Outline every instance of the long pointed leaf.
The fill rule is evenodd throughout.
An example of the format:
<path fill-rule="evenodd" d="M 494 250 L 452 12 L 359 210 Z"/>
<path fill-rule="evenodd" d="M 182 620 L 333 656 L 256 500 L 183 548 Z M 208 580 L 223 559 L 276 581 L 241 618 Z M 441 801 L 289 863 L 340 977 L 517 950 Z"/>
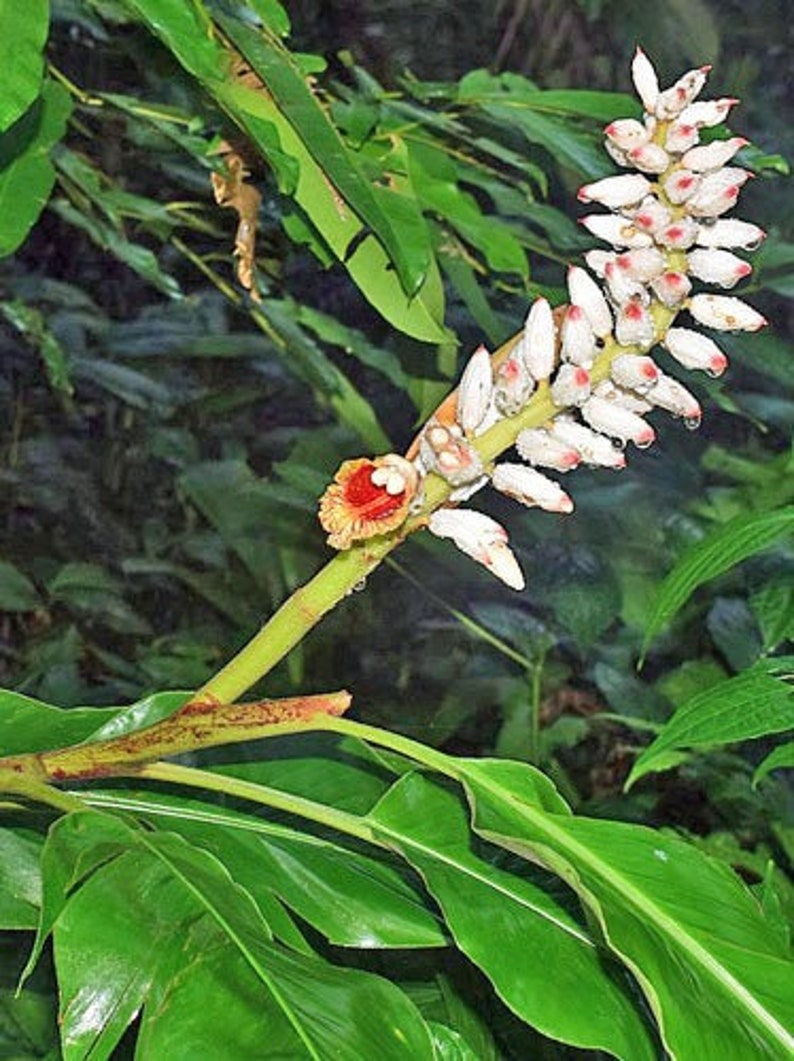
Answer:
<path fill-rule="evenodd" d="M 750 893 L 728 867 L 713 861 L 682 840 L 638 826 L 550 813 L 509 787 L 487 763 L 468 763 L 459 771 L 473 807 L 475 830 L 486 838 L 554 871 L 572 886 L 600 923 L 607 942 L 634 972 L 659 1023 L 665 1045 L 673 1058 L 724 1061 L 725 1057 L 781 1058 L 794 1051 L 794 994 L 791 990 L 794 972 L 785 942 L 773 932 Z"/>
<path fill-rule="evenodd" d="M 419 774 L 409 774 L 396 783 L 366 819 L 379 837 L 396 849 L 420 872 L 444 914 L 458 947 L 485 972 L 504 1001 L 523 1019 L 549 1036 L 585 1048 L 608 1050 L 617 1057 L 635 1060 L 656 1056 L 652 1037 L 627 991 L 606 963 L 585 927 L 551 893 L 526 876 L 519 876 L 472 849 L 465 808 L 455 793 Z"/>
<path fill-rule="evenodd" d="M 643 646 L 643 653 L 657 633 L 670 621 L 683 606 L 697 587 L 723 573 L 742 561 L 766 548 L 785 535 L 794 531 L 794 505 L 779 510 L 737 517 L 692 546 L 681 558 L 663 582 L 655 607 L 647 626 Z"/>

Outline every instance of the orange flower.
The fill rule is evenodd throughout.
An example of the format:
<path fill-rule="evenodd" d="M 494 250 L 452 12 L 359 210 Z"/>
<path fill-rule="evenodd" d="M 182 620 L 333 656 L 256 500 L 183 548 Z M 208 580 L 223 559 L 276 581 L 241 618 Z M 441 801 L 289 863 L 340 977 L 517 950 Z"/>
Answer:
<path fill-rule="evenodd" d="M 320 500 L 319 517 L 321 525 L 328 533 L 328 544 L 337 549 L 348 549 L 356 540 L 362 540 L 394 530 L 406 519 L 410 503 L 417 491 L 419 476 L 412 462 L 394 454 L 372 459 L 360 458 L 344 462 Z"/>

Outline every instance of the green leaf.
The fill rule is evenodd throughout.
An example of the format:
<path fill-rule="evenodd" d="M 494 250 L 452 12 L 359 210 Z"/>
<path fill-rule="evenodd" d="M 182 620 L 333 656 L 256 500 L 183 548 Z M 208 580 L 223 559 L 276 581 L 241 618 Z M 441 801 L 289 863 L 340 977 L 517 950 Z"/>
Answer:
<path fill-rule="evenodd" d="M 16 0 L 0 0 L 0 68 L 3 72 L 3 87 L 0 96 L 0 132 L 4 131 L 24 113 L 37 97 L 41 84 L 44 62 L 43 50 L 47 40 L 49 24 L 49 0 L 26 0 L 22 5 Z"/>
<path fill-rule="evenodd" d="M 643 644 L 643 654 L 655 636 L 680 610 L 697 587 L 723 573 L 742 561 L 770 546 L 794 528 L 794 507 L 790 506 L 779 510 L 737 517 L 692 546 L 681 558 L 664 580 L 653 612 L 647 626 Z"/>
<path fill-rule="evenodd" d="M 516 791 L 515 787 L 479 768 L 475 777 L 468 766 L 459 772 L 473 806 L 475 830 L 489 840 L 551 869 L 572 886 L 602 928 L 607 943 L 634 973 L 660 1026 L 666 1049 L 675 1058 L 697 1057 L 703 1061 L 718 1061 L 727 1057 L 780 1058 L 794 1050 L 794 1040 L 788 1030 L 794 1020 L 794 1001 L 790 987 L 794 970 L 784 943 L 765 919 L 749 891 L 728 868 L 709 859 L 682 840 L 639 826 L 567 816 L 547 811 Z"/>
<path fill-rule="evenodd" d="M 431 255 L 421 287 L 410 297 L 406 294 L 392 262 L 378 238 L 367 233 L 355 211 L 356 203 L 346 203 L 272 96 L 231 80 L 230 59 L 213 34 L 204 8 L 187 7 L 179 0 L 130 0 L 137 11 L 189 72 L 196 76 L 243 129 L 278 173 L 282 192 L 291 195 L 338 260 L 343 263 L 364 296 L 390 323 L 413 337 L 428 342 L 441 342 L 447 337 L 443 325 L 443 288 L 435 260 Z M 260 41 L 255 33 L 236 23 L 235 34 L 244 35 L 246 43 Z"/>
<path fill-rule="evenodd" d="M 0 560 L 0 612 L 21 612 L 32 611 L 41 606 L 41 599 L 33 583 L 15 566 L 9 562 Z"/>
<path fill-rule="evenodd" d="M 0 827 L 0 930 L 34 930 L 38 922 L 41 899 L 41 878 L 39 868 L 41 838 L 35 833 L 29 833 L 25 830 L 14 830 Z"/>
<path fill-rule="evenodd" d="M 49 156 L 50 150 L 63 136 L 72 107 L 71 99 L 65 89 L 51 80 L 46 80 L 38 100 L 15 125 L 0 137 L 0 258 L 10 255 L 21 245 L 46 204 L 55 181 L 55 171 Z"/>
<path fill-rule="evenodd" d="M 51 204 L 51 209 L 67 223 L 85 232 L 96 245 L 129 267 L 158 290 L 172 298 L 182 298 L 182 291 L 176 279 L 162 269 L 155 255 L 150 249 L 128 239 L 119 229 L 97 217 L 77 209 L 72 203 L 59 199 Z"/>
<path fill-rule="evenodd" d="M 243 884 L 255 898 L 262 885 L 277 893 L 286 904 L 334 944 L 342 946 L 373 947 L 439 947 L 449 942 L 417 889 L 395 866 L 299 831 L 282 828 L 276 832 L 257 819 L 212 813 L 213 828 L 208 828 L 207 818 L 200 818 L 197 809 L 195 822 L 186 808 L 172 827 L 197 845 L 212 850 L 238 882 Z"/>
<path fill-rule="evenodd" d="M 417 1011 L 396 987 L 369 974 L 337 968 L 317 958 L 289 952 L 271 942 L 270 933 L 249 893 L 233 882 L 220 861 L 173 834 L 140 831 L 110 819 L 135 847 L 99 869 L 70 897 L 55 925 L 55 956 L 62 1001 L 62 1036 L 66 1061 L 87 1055 L 106 1056 L 143 1003 L 158 1002 L 144 1007 L 143 1043 L 150 1009 L 159 1020 L 165 1020 L 163 1000 L 189 976 L 190 968 L 210 951 L 215 951 L 215 972 L 221 982 L 227 968 L 233 982 L 240 976 L 250 984 L 249 996 L 262 998 L 262 1005 L 250 1007 L 247 1024 L 256 1019 L 261 1030 L 263 1008 L 279 1042 L 289 1043 L 293 1031 L 292 1053 L 320 1060 L 332 1056 L 351 1061 L 374 1054 L 395 1061 L 407 1056 L 430 1060 L 433 1054 L 428 1032 Z M 107 816 L 84 811 L 61 821 L 56 829 L 74 828 Z"/>
<path fill-rule="evenodd" d="M 18 300 L 9 302 L 0 302 L 0 312 L 11 325 L 26 338 L 31 345 L 38 349 L 44 362 L 50 385 L 56 390 L 70 396 L 74 391 L 71 384 L 67 356 L 61 345 L 47 326 L 41 312 Z"/>
<path fill-rule="evenodd" d="M 775 769 L 794 769 L 794 742 L 789 742 L 774 749 L 758 766 L 753 776 L 753 786 L 756 787 L 762 779 L 769 775 Z"/>
<path fill-rule="evenodd" d="M 170 692 L 154 694 L 127 708 L 75 707 L 63 710 L 9 690 L 0 690 L 0 755 L 11 755 L 45 750 L 78 743 L 93 737 L 99 739 L 146 725 L 171 713 L 185 701 L 186 693 Z M 109 725 L 118 718 L 120 722 Z"/>
<path fill-rule="evenodd" d="M 720 683 L 696 695 L 681 706 L 659 735 L 635 762 L 626 784 L 628 790 L 640 777 L 663 767 L 658 757 L 674 749 L 690 749 L 751 739 L 788 730 L 794 717 L 794 688 L 756 667 L 743 673 Z"/>
<path fill-rule="evenodd" d="M 393 201 L 402 216 L 392 213 L 388 191 L 379 196 L 358 169 L 354 157 L 348 150 L 287 50 L 278 39 L 267 33 L 257 33 L 238 20 L 218 15 L 219 24 L 262 79 L 284 118 L 291 126 L 326 177 L 382 244 L 395 267 L 406 294 L 411 298 L 418 293 L 426 277 L 430 259 L 429 237 L 415 204 L 396 195 Z M 408 239 L 402 229 L 412 230 L 414 238 Z M 425 238 L 415 238 L 422 232 Z"/>
<path fill-rule="evenodd" d="M 501 998 L 523 1019 L 549 1036 L 585 1048 L 602 1049 L 622 1058 L 654 1058 L 651 1037 L 627 991 L 606 965 L 588 931 L 547 887 L 501 866 L 493 851 L 473 850 L 464 806 L 456 794 L 419 774 L 409 774 L 396 783 L 366 819 L 380 838 L 391 845 L 419 871 L 443 912 L 458 947 L 489 977 Z M 578 999 L 576 1007 L 569 1004 L 573 995 Z"/>

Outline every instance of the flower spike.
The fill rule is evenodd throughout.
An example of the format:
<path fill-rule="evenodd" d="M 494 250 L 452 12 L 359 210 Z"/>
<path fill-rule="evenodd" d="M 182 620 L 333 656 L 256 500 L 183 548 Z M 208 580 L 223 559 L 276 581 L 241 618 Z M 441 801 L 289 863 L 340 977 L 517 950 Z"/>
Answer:
<path fill-rule="evenodd" d="M 755 250 L 766 235 L 757 225 L 728 216 L 752 174 L 732 162 L 748 142 L 739 136 L 700 143 L 700 132 L 724 121 L 736 99 L 700 100 L 710 68 L 703 66 L 687 71 L 671 87 L 661 88 L 651 59 L 638 47 L 632 63 L 632 77 L 645 113 L 644 120 L 617 117 L 605 127 L 605 149 L 625 172 L 583 185 L 577 197 L 595 211 L 579 219 L 584 228 L 607 246 L 585 252 L 587 268 L 571 265 L 567 279 L 569 303 L 554 310 L 544 297 L 533 301 L 522 332 L 492 356 L 481 346 L 468 361 L 457 392 L 442 403 L 404 456 L 345 461 L 320 502 L 320 518 L 333 548 L 346 549 L 372 536 L 407 533 L 425 525 L 436 536 L 448 539 L 514 589 L 524 588 L 523 574 L 507 543 L 507 531 L 487 515 L 457 507 L 486 484 L 521 503 L 564 515 L 574 508 L 570 496 L 539 468 L 568 472 L 583 464 L 619 470 L 626 465 L 625 444 L 643 448 L 653 443 L 657 434 L 645 417 L 660 409 L 696 428 L 702 416 L 699 401 L 677 380 L 662 372 L 650 355 L 658 343 L 681 368 L 719 376 L 727 366 L 726 354 L 698 326 L 724 331 L 756 331 L 767 322 L 744 300 L 704 289 L 710 286 L 728 290 L 751 273 L 751 265 L 735 252 Z M 511 444 L 525 463 L 492 463 Z M 423 479 L 437 476 L 433 489 Z"/>

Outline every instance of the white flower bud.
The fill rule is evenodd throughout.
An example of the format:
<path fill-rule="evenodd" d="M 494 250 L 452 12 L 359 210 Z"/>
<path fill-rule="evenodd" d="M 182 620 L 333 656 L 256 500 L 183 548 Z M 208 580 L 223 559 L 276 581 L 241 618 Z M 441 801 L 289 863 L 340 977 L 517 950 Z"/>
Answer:
<path fill-rule="evenodd" d="M 681 384 L 671 377 L 661 374 L 655 386 L 648 395 L 649 400 L 655 405 L 665 410 L 674 416 L 682 418 L 686 421 L 688 426 L 698 426 L 702 417 L 702 410 L 696 398 Z"/>
<path fill-rule="evenodd" d="M 620 387 L 627 388 L 644 395 L 656 383 L 660 375 L 659 369 L 650 357 L 629 354 L 616 357 L 610 365 L 610 371 L 611 379 Z"/>
<path fill-rule="evenodd" d="M 730 167 L 726 166 L 704 175 L 698 192 L 705 195 L 734 188 L 740 188 L 754 176 L 750 171 L 739 167 Z"/>
<path fill-rule="evenodd" d="M 579 405 L 589 397 L 591 389 L 590 382 L 590 375 L 586 368 L 572 364 L 562 364 L 559 368 L 551 387 L 551 396 L 555 404 L 562 407 L 567 406 Z"/>
<path fill-rule="evenodd" d="M 580 202 L 596 202 L 611 209 L 615 209 L 637 203 L 647 195 L 651 187 L 647 179 L 639 174 L 627 174 L 613 177 L 608 177 L 593 183 L 582 186 L 577 193 L 577 197 Z"/>
<path fill-rule="evenodd" d="M 535 388 L 535 382 L 527 370 L 525 361 L 520 351 L 515 351 L 497 367 L 494 394 L 494 403 L 497 410 L 505 416 L 514 416 L 526 405 Z"/>
<path fill-rule="evenodd" d="M 605 268 L 608 263 L 615 260 L 616 256 L 614 252 L 595 249 L 585 253 L 584 258 L 587 265 L 597 276 L 603 278 L 605 274 Z"/>
<path fill-rule="evenodd" d="M 699 225 L 696 243 L 703 247 L 720 248 L 733 248 L 749 250 L 755 250 L 766 237 L 765 231 L 758 226 L 748 222 L 734 219 L 722 219 L 711 223 L 704 222 Z"/>
<path fill-rule="evenodd" d="M 741 187 L 752 175 L 748 171 L 733 167 L 726 167 L 704 176 L 696 193 L 688 200 L 687 209 L 690 214 L 701 217 L 716 217 L 732 208 L 738 197 Z"/>
<path fill-rule="evenodd" d="M 449 495 L 449 502 L 459 504 L 468 500 L 482 489 L 490 480 L 488 473 L 484 473 L 480 477 L 453 490 Z"/>
<path fill-rule="evenodd" d="M 466 434 L 474 433 L 482 422 L 489 407 L 493 390 L 493 379 L 489 351 L 481 344 L 470 358 L 461 377 L 457 397 L 457 420 Z"/>
<path fill-rule="evenodd" d="M 646 233 L 638 231 L 628 219 L 612 214 L 602 214 L 598 215 L 589 215 L 580 219 L 580 223 L 589 231 L 598 238 L 619 247 L 640 247 L 652 245 L 652 237 Z"/>
<path fill-rule="evenodd" d="M 659 244 L 670 249 L 685 250 L 693 245 L 699 232 L 699 225 L 689 217 L 681 217 L 656 233 L 656 239 Z"/>
<path fill-rule="evenodd" d="M 669 120 L 677 117 L 699 94 L 703 87 L 711 67 L 705 66 L 687 72 L 670 88 L 660 94 L 655 111 L 656 116 L 662 120 Z"/>
<path fill-rule="evenodd" d="M 702 127 L 711 127 L 719 124 L 726 119 L 731 108 L 738 103 L 738 99 L 728 98 L 723 98 L 718 100 L 700 101 L 690 104 L 679 116 L 678 120 L 683 124 L 690 124 Z"/>
<path fill-rule="evenodd" d="M 732 209 L 736 203 L 740 189 L 736 185 L 708 194 L 699 192 L 688 201 L 688 212 L 693 216 L 699 218 L 716 218 Z"/>
<path fill-rule="evenodd" d="M 596 337 L 591 324 L 583 309 L 576 305 L 570 305 L 566 313 L 561 328 L 561 353 L 563 360 L 579 365 L 587 367 L 592 363 L 596 353 Z"/>
<path fill-rule="evenodd" d="M 574 507 L 571 498 L 557 483 L 531 468 L 519 464 L 503 463 L 496 466 L 492 478 L 492 483 L 495 488 L 506 495 L 530 507 L 537 506 L 547 511 L 565 514 L 570 513 Z"/>
<path fill-rule="evenodd" d="M 627 152 L 627 158 L 631 165 L 642 172 L 652 174 L 661 174 L 670 166 L 671 158 L 662 146 L 652 143 L 646 143 L 635 147 Z M 637 196 L 637 198 L 618 205 L 628 205 L 639 200 L 643 196 Z"/>
<path fill-rule="evenodd" d="M 641 48 L 637 47 L 632 64 L 632 78 L 639 97 L 646 112 L 650 114 L 654 113 L 659 97 L 659 88 L 658 79 L 654 67 Z"/>
<path fill-rule="evenodd" d="M 734 286 L 740 280 L 752 273 L 752 267 L 745 261 L 728 251 L 716 249 L 697 249 L 689 252 L 687 256 L 690 272 L 699 279 L 707 283 L 716 284 L 726 289 Z"/>
<path fill-rule="evenodd" d="M 668 130 L 665 141 L 665 147 L 669 152 L 680 153 L 686 151 L 698 143 L 699 136 L 697 124 L 683 122 L 679 119 L 671 124 Z"/>
<path fill-rule="evenodd" d="M 525 584 L 522 572 L 508 544 L 508 534 L 502 526 L 484 514 L 470 510 L 452 509 L 439 509 L 429 517 L 428 528 L 436 537 L 450 538 L 460 550 L 489 569 L 491 573 L 516 590 L 522 590 Z"/>
<path fill-rule="evenodd" d="M 551 431 L 553 436 L 577 449 L 583 462 L 589 465 L 618 469 L 623 469 L 626 465 L 624 452 L 607 437 L 569 419 L 559 416 L 554 421 Z"/>
<path fill-rule="evenodd" d="M 523 336 L 520 342 L 520 351 L 529 374 L 536 380 L 541 381 L 549 378 L 554 368 L 556 357 L 556 328 L 551 307 L 546 298 L 537 298 L 531 307 L 525 323 Z"/>
<path fill-rule="evenodd" d="M 653 407 L 652 403 L 635 391 L 616 386 L 612 380 L 602 380 L 594 390 L 595 396 L 607 401 L 616 406 L 641 416 L 651 411 Z"/>
<path fill-rule="evenodd" d="M 592 396 L 582 407 L 582 416 L 594 430 L 619 440 L 624 443 L 630 441 L 642 449 L 651 445 L 655 438 L 655 433 L 652 427 L 639 416 L 602 397 Z"/>
<path fill-rule="evenodd" d="M 704 326 L 726 331 L 757 331 L 768 323 L 763 316 L 746 303 L 735 297 L 706 294 L 698 294 L 691 298 L 688 305 L 691 315 Z"/>
<path fill-rule="evenodd" d="M 595 335 L 602 339 L 611 333 L 613 324 L 610 310 L 606 300 L 599 286 L 585 270 L 579 267 L 571 266 L 568 272 L 567 280 L 570 299 L 573 304 L 581 307 L 589 321 Z"/>
<path fill-rule="evenodd" d="M 613 300 L 619 307 L 629 302 L 636 301 L 645 304 L 649 303 L 649 296 L 643 284 L 631 278 L 627 269 L 621 268 L 617 259 L 613 262 L 607 263 L 605 267 L 605 277 L 610 295 Z"/>
<path fill-rule="evenodd" d="M 625 152 L 648 142 L 650 138 L 650 131 L 645 125 L 634 119 L 619 119 L 606 126 L 604 131 L 609 143 L 610 142 L 621 151 Z"/>
<path fill-rule="evenodd" d="M 671 214 L 667 207 L 654 196 L 648 196 L 640 205 L 634 214 L 633 221 L 636 228 L 643 232 L 653 234 L 671 223 Z"/>
<path fill-rule="evenodd" d="M 642 283 L 648 283 L 666 270 L 666 258 L 659 250 L 653 247 L 647 247 L 623 252 L 615 258 L 615 264 L 629 279 Z"/>
<path fill-rule="evenodd" d="M 683 328 L 671 328 L 666 333 L 664 344 L 672 357 L 684 367 L 691 370 L 703 370 L 713 377 L 721 375 L 726 369 L 728 362 L 725 355 L 713 340 L 699 332 Z"/>
<path fill-rule="evenodd" d="M 749 141 L 741 137 L 733 137 L 725 140 L 716 140 L 708 144 L 692 148 L 686 152 L 682 159 L 683 166 L 695 172 L 705 172 L 720 168 L 730 161 L 739 150 L 748 145 Z"/>
<path fill-rule="evenodd" d="M 619 345 L 630 346 L 636 345 L 642 348 L 652 345 L 655 338 L 655 329 L 653 321 L 647 309 L 638 302 L 631 301 L 620 307 L 616 323 L 615 335 Z"/>
<path fill-rule="evenodd" d="M 692 287 L 691 283 L 687 276 L 680 272 L 670 270 L 662 274 L 651 282 L 651 286 L 658 299 L 666 306 L 673 307 L 680 305 L 689 294 Z"/>
<path fill-rule="evenodd" d="M 687 169 L 677 169 L 663 183 L 663 189 L 668 199 L 675 204 L 681 204 L 690 198 L 699 188 L 701 179 L 698 175 Z"/>
<path fill-rule="evenodd" d="M 625 167 L 630 166 L 625 151 L 617 146 L 607 138 L 604 142 L 604 147 L 607 153 L 618 166 Z"/>
<path fill-rule="evenodd" d="M 580 459 L 577 451 L 555 439 L 543 428 L 529 428 L 520 432 L 516 440 L 516 450 L 523 459 L 532 465 L 551 468 L 560 472 L 566 472 L 576 467 L 579 463 Z"/>

